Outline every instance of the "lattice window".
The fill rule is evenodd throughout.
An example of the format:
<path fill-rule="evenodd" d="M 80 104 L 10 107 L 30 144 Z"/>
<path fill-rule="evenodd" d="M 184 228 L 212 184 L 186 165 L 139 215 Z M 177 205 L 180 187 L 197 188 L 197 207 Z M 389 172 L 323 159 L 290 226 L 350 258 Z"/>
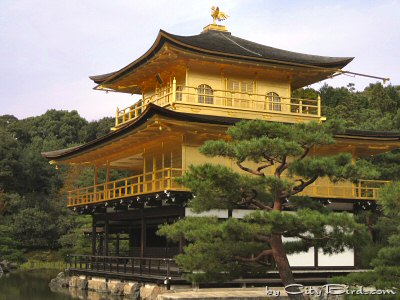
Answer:
<path fill-rule="evenodd" d="M 273 92 L 269 92 L 266 96 L 266 102 L 267 100 L 269 110 L 274 111 L 281 111 L 281 99 L 279 95 L 277 93 Z"/>
<path fill-rule="evenodd" d="M 254 85 L 252 81 L 241 81 L 229 79 L 227 83 L 227 87 L 228 91 L 235 92 L 239 92 L 244 93 L 251 94 L 254 92 L 253 85 Z"/>

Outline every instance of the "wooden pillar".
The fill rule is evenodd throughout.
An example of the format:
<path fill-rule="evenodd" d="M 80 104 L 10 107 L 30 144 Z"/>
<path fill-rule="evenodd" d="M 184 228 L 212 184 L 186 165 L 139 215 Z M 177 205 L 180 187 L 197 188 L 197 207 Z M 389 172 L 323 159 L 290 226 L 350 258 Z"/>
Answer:
<path fill-rule="evenodd" d="M 134 256 L 134 250 L 133 252 L 134 244 L 134 235 L 133 230 L 130 230 L 129 235 L 129 256 Z"/>
<path fill-rule="evenodd" d="M 318 247 L 314 247 L 314 266 L 317 270 L 319 266 L 318 255 Z"/>
<path fill-rule="evenodd" d="M 110 180 L 110 163 L 107 159 L 106 166 L 106 182 L 109 182 Z"/>
<path fill-rule="evenodd" d="M 109 196 L 109 190 L 108 192 L 109 186 L 108 182 L 110 181 L 110 164 L 108 160 L 107 159 L 106 166 L 106 181 L 104 185 L 104 197 L 107 201 L 110 197 Z"/>
<path fill-rule="evenodd" d="M 115 253 L 116 251 L 116 256 L 119 256 L 120 252 L 120 236 L 118 233 L 116 236 L 116 246 Z"/>
<path fill-rule="evenodd" d="M 98 246 L 99 248 L 97 252 L 98 252 L 98 255 L 103 256 L 104 254 L 104 233 L 102 234 L 100 234 L 99 239 L 99 246 Z"/>
<path fill-rule="evenodd" d="M 93 200 L 98 202 L 99 198 L 97 194 L 98 175 L 98 168 L 95 164 L 94 167 L 94 171 L 93 186 L 94 184 L 93 193 L 94 191 Z"/>
<path fill-rule="evenodd" d="M 165 257 L 170 257 L 168 256 L 169 252 L 169 241 L 166 237 L 165 240 Z M 167 216 L 165 219 L 165 223 L 168 224 L 169 224 L 169 219 Z"/>
<path fill-rule="evenodd" d="M 96 226 L 96 222 L 94 214 L 92 217 L 92 255 L 95 256 L 96 254 L 96 241 L 97 237 Z"/>
<path fill-rule="evenodd" d="M 141 257 L 145 257 L 146 239 L 146 221 L 144 215 L 144 210 L 145 209 L 141 208 Z"/>
<path fill-rule="evenodd" d="M 109 255 L 109 250 L 108 246 L 109 238 L 109 222 L 107 216 L 108 215 L 105 215 L 104 228 L 104 255 L 107 256 Z"/>
<path fill-rule="evenodd" d="M 97 185 L 98 183 L 98 167 L 96 164 L 94 167 L 94 185 Z"/>

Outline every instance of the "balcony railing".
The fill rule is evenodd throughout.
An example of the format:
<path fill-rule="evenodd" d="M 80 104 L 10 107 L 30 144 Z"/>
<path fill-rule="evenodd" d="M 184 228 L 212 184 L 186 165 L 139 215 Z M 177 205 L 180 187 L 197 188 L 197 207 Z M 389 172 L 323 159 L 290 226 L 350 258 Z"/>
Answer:
<path fill-rule="evenodd" d="M 173 180 L 183 175 L 183 170 L 175 168 L 165 168 L 159 170 L 129 177 L 105 183 L 73 190 L 68 192 L 69 207 L 98 203 L 129 197 L 152 193 L 161 192 L 165 190 L 187 190 Z M 312 197 L 332 198 L 364 200 L 377 200 L 379 197 L 379 190 L 386 184 L 390 181 L 372 180 L 360 180 L 356 185 L 349 182 L 338 183 L 336 184 L 329 182 L 321 182 L 317 180 L 316 182 L 305 189 L 302 194 Z"/>
<path fill-rule="evenodd" d="M 150 193 L 159 192 L 170 189 L 178 190 L 182 189 L 180 185 L 174 182 L 174 178 L 182 177 L 182 170 L 174 168 L 166 168 L 150 172 L 100 184 L 69 191 L 68 196 L 69 206 L 73 206 L 90 204 L 140 195 Z"/>
<path fill-rule="evenodd" d="M 321 103 L 320 98 L 313 99 L 288 98 L 277 96 L 270 96 L 263 94 L 249 93 L 236 91 L 212 89 L 212 91 L 190 86 L 181 86 L 174 84 L 158 90 L 154 94 L 144 98 L 132 105 L 121 110 L 117 108 L 115 124 L 115 128 L 139 117 L 149 104 L 152 103 L 162 107 L 168 107 L 175 108 L 176 105 L 189 105 L 197 107 L 226 109 L 259 113 L 268 113 L 277 115 L 296 116 L 298 117 L 303 116 L 314 117 L 317 119 L 321 117 Z"/>
<path fill-rule="evenodd" d="M 379 192 L 382 187 L 391 181 L 375 180 L 359 180 L 357 184 L 353 184 L 349 182 L 345 182 L 333 183 L 329 181 L 325 182 L 320 182 L 317 180 L 316 182 L 305 189 L 302 195 L 307 195 L 313 197 L 336 198 L 347 199 L 370 200 L 378 200 L 379 196 Z"/>
<path fill-rule="evenodd" d="M 152 258 L 132 257 L 110 256 L 75 255 L 67 257 L 67 269 L 75 273 L 75 272 L 100 276 L 108 275 L 112 277 L 121 277 L 125 278 L 134 277 L 168 280 L 178 280 L 182 281 L 181 277 L 182 275 L 181 269 L 178 267 L 174 259 L 164 258 Z"/>

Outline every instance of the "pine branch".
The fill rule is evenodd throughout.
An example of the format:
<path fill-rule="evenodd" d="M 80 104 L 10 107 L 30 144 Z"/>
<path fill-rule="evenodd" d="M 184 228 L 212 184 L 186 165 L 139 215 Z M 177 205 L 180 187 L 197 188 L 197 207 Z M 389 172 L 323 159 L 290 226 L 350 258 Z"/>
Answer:
<path fill-rule="evenodd" d="M 301 192 L 308 186 L 314 182 L 318 179 L 318 176 L 316 175 L 307 181 L 302 180 L 304 179 L 296 179 L 295 181 L 301 182 L 300 183 L 300 184 L 292 188 L 292 191 L 286 193 L 282 193 L 279 198 L 283 198 L 295 195 Z"/>
<path fill-rule="evenodd" d="M 285 154 L 282 159 L 281 163 L 278 167 L 275 172 L 275 175 L 280 176 L 284 170 L 288 168 L 288 163 L 287 165 L 286 160 L 287 158 Z"/>
<path fill-rule="evenodd" d="M 264 173 L 254 170 L 251 169 L 244 166 L 238 161 L 236 163 L 239 168 L 247 172 L 258 176 L 263 176 L 264 178 L 265 174 Z"/>
<path fill-rule="evenodd" d="M 307 181 L 304 181 L 300 179 L 296 181 L 300 181 L 301 183 L 300 185 L 293 187 L 293 191 L 295 191 L 290 194 L 293 195 L 294 195 L 302 191 L 308 186 L 314 182 L 319 177 L 316 175 L 315 174 L 312 178 Z"/>
<path fill-rule="evenodd" d="M 304 151 L 303 153 L 298 160 L 299 160 L 299 161 L 304 159 L 308 154 L 311 148 L 312 147 L 305 147 L 304 145 L 303 149 L 304 147 Z"/>
<path fill-rule="evenodd" d="M 261 253 L 254 257 L 248 258 L 249 257 L 234 256 L 234 260 L 235 259 L 242 262 L 258 262 L 265 257 L 268 256 L 272 255 L 272 249 L 268 249 L 261 252 Z"/>
<path fill-rule="evenodd" d="M 258 173 L 259 172 L 264 169 L 274 165 L 274 161 L 271 159 L 267 161 L 270 163 L 261 166 L 257 168 Z"/>
<path fill-rule="evenodd" d="M 250 196 L 249 193 L 243 190 L 243 188 L 241 188 L 242 196 L 242 202 L 238 204 L 244 204 L 253 205 L 257 208 L 264 210 L 272 210 L 272 208 L 267 205 L 264 204 L 255 199 L 257 197 L 258 193 L 255 189 L 251 189 L 252 194 Z"/>
<path fill-rule="evenodd" d="M 255 237 L 257 238 L 255 239 L 260 241 L 269 243 L 270 241 L 270 237 L 263 235 L 258 235 Z"/>

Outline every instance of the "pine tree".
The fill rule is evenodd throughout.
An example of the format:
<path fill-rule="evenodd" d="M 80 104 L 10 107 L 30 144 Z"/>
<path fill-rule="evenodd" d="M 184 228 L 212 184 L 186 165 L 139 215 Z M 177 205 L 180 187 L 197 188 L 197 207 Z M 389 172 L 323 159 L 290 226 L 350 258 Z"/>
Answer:
<path fill-rule="evenodd" d="M 386 238 L 387 242 L 387 245 L 381 248 L 378 253 L 376 258 L 372 260 L 371 264 L 374 269 L 372 271 L 363 273 L 356 273 L 343 277 L 337 277 L 331 280 L 332 282 L 339 283 L 345 283 L 354 286 L 364 286 L 373 287 L 379 289 L 397 289 L 398 294 L 400 287 L 400 182 L 395 182 L 381 189 L 379 203 L 381 205 L 383 216 L 378 222 L 378 228 L 382 226 L 387 227 L 390 223 L 391 231 Z M 377 296 L 376 299 L 380 299 L 384 296 Z M 387 299 L 391 299 L 388 295 Z"/>
<path fill-rule="evenodd" d="M 363 226 L 355 222 L 351 214 L 345 213 L 335 213 L 328 210 L 317 201 L 304 197 L 296 196 L 319 177 L 328 177 L 335 182 L 345 179 L 355 180 L 361 177 L 376 175 L 370 165 L 363 161 L 358 161 L 353 165 L 351 155 L 347 153 L 325 156 L 311 155 L 312 149 L 334 144 L 333 132 L 343 129 L 337 124 L 311 122 L 306 124 L 283 124 L 255 120 L 240 122 L 227 130 L 227 140 L 208 141 L 200 148 L 200 152 L 210 157 L 220 156 L 231 159 L 242 170 L 249 174 L 243 175 L 221 165 L 206 164 L 198 166 L 191 166 L 180 182 L 190 189 L 195 196 L 189 203 L 193 211 L 200 212 L 215 209 L 249 208 L 255 210 L 243 219 L 230 218 L 224 222 L 211 218 L 189 217 L 170 225 L 164 225 L 158 232 L 173 240 L 178 240 L 183 237 L 189 242 L 183 254 L 177 257 L 177 262 L 189 273 L 189 278 L 194 281 L 223 280 L 240 276 L 245 272 L 268 267 L 268 258 L 272 257 L 280 275 L 283 285 L 294 284 L 294 278 L 288 261 L 287 254 L 305 251 L 313 246 L 321 249 L 326 253 L 336 253 L 361 242 L 355 236 L 364 236 L 365 231 Z M 282 237 L 291 238 L 283 241 Z"/>

